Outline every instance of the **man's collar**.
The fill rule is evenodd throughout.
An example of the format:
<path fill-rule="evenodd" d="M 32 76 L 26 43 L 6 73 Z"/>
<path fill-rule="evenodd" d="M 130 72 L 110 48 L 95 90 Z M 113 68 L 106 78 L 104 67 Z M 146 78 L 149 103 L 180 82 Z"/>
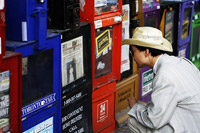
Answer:
<path fill-rule="evenodd" d="M 153 67 L 153 71 L 155 75 L 156 74 L 158 67 L 158 63 L 159 59 L 164 55 L 160 55 L 157 59 Z"/>

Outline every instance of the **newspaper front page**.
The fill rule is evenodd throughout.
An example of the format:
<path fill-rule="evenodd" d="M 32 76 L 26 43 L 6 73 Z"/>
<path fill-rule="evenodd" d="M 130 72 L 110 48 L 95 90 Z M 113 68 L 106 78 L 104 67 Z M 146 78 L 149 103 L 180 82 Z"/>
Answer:
<path fill-rule="evenodd" d="M 68 41 L 62 43 L 61 50 L 62 68 L 62 87 L 63 87 L 81 77 L 84 75 L 83 55 L 83 37 L 81 36 L 79 37 L 78 37 Z"/>

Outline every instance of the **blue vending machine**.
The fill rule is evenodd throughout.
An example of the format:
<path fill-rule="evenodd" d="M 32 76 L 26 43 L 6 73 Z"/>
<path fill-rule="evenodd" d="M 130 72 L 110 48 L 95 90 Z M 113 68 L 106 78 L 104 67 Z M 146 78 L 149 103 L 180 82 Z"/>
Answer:
<path fill-rule="evenodd" d="M 194 1 L 186 1 L 188 2 L 183 2 L 179 4 L 179 17 L 178 34 L 178 43 L 177 48 L 178 52 L 178 56 L 185 57 L 189 59 L 190 53 L 190 43 L 191 35 L 192 21 L 194 6 Z"/>
<path fill-rule="evenodd" d="M 39 125 L 40 126 L 44 125 L 45 122 L 48 126 L 48 130 L 53 132 L 58 132 L 60 129 L 60 118 L 61 112 L 60 105 L 61 83 L 61 78 L 60 69 L 61 65 L 60 54 L 60 45 L 61 43 L 60 34 L 56 34 L 50 33 L 47 37 L 46 43 L 47 47 L 41 50 L 34 49 L 34 46 L 38 45 L 37 41 L 24 42 L 10 41 L 6 40 L 6 49 L 22 53 L 22 112 L 22 132 L 29 132 L 30 129 L 37 130 L 33 128 L 35 128 Z M 45 127 L 44 130 L 47 130 Z"/>
<path fill-rule="evenodd" d="M 57 33 L 47 33 L 47 0 L 7 0 L 6 3 L 6 45 L 6 49 L 17 52 L 22 53 L 22 132 L 28 133 L 31 132 L 42 132 L 55 133 L 60 132 L 61 122 L 61 56 L 61 35 Z"/>

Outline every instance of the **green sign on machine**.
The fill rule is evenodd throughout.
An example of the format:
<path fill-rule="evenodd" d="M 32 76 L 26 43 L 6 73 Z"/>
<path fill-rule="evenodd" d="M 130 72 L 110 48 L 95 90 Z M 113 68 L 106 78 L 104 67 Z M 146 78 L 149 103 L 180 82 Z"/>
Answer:
<path fill-rule="evenodd" d="M 154 77 L 153 70 L 151 69 L 147 71 L 142 74 L 142 80 L 143 78 L 142 83 L 142 96 L 146 95 L 147 94 L 152 91 L 152 89 L 151 85 Z"/>

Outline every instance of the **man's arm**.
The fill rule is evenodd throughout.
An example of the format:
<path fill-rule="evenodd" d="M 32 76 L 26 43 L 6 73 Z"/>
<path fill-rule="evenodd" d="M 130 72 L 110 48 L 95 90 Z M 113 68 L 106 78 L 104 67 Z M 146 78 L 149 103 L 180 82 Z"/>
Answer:
<path fill-rule="evenodd" d="M 135 103 L 134 105 L 128 114 L 131 116 L 132 116 L 139 122 L 143 125 L 150 128 L 155 129 L 157 129 L 163 126 L 164 125 L 168 124 L 168 123 L 172 116 L 177 104 L 176 90 L 175 89 L 174 83 L 170 78 L 163 76 L 158 78 L 155 84 L 156 84 L 153 89 L 153 94 L 152 92 L 151 98 L 152 102 L 150 104 L 146 105 Z"/>

